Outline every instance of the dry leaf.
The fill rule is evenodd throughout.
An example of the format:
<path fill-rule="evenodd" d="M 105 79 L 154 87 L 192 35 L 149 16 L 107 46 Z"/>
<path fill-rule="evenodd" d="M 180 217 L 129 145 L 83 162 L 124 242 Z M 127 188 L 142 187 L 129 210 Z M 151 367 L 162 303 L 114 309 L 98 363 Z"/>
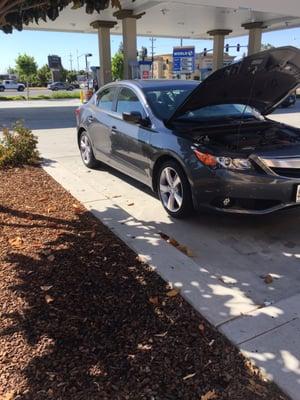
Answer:
<path fill-rule="evenodd" d="M 267 284 L 269 284 L 273 282 L 273 277 L 269 274 L 267 274 L 264 278 L 264 282 Z"/>
<path fill-rule="evenodd" d="M 82 210 L 80 205 L 78 205 L 74 203 L 73 205 L 74 211 L 76 214 L 82 213 L 81 212 Z"/>
<path fill-rule="evenodd" d="M 45 294 L 45 300 L 47 304 L 48 304 L 54 301 L 54 298 L 47 294 L 46 296 Z"/>
<path fill-rule="evenodd" d="M 160 334 L 154 334 L 154 336 L 159 337 L 165 337 L 166 336 L 168 332 L 166 332 L 168 331 L 164 332 Z"/>
<path fill-rule="evenodd" d="M 96 233 L 96 232 L 92 232 L 90 236 L 92 240 L 94 237 L 95 239 Z"/>
<path fill-rule="evenodd" d="M 41 290 L 44 291 L 48 291 L 54 286 L 52 285 L 46 285 L 44 286 L 40 286 Z"/>
<path fill-rule="evenodd" d="M 159 304 L 159 300 L 158 296 L 154 296 L 149 298 L 149 302 L 152 304 L 157 305 Z"/>
<path fill-rule="evenodd" d="M 16 247 L 21 247 L 23 243 L 23 241 L 21 237 L 18 236 L 12 239 L 9 239 L 9 242 L 11 246 Z"/>
<path fill-rule="evenodd" d="M 50 255 L 46 258 L 50 261 L 53 262 L 55 258 L 55 256 L 54 255 Z"/>
<path fill-rule="evenodd" d="M 15 393 L 14 391 L 11 391 L 7 392 L 2 398 L 1 396 L 1 400 L 13 400 L 15 397 Z"/>
<path fill-rule="evenodd" d="M 179 244 L 177 247 L 177 249 L 181 251 L 183 253 L 190 257 L 194 256 L 193 255 L 193 254 L 189 248 L 187 246 Z"/>
<path fill-rule="evenodd" d="M 47 210 L 47 212 L 48 214 L 57 210 L 56 209 L 55 207 L 49 207 Z"/>
<path fill-rule="evenodd" d="M 193 374 L 189 374 L 183 378 L 183 380 L 187 380 L 195 376 L 197 374 L 195 373 L 191 373 Z"/>
<path fill-rule="evenodd" d="M 174 247 L 178 247 L 179 245 L 179 244 L 176 239 L 172 238 L 169 238 L 168 241 L 168 243 L 174 246 Z"/>
<path fill-rule="evenodd" d="M 205 394 L 201 396 L 200 400 L 208 400 L 217 399 L 217 395 L 215 391 L 213 390 L 214 391 L 209 391 Z"/>
<path fill-rule="evenodd" d="M 160 237 L 165 240 L 167 241 L 169 238 L 169 236 L 168 235 L 163 233 L 164 232 L 159 232 Z"/>
<path fill-rule="evenodd" d="M 205 328 L 204 324 L 200 323 L 202 324 L 199 324 L 198 329 L 199 327 L 200 332 L 203 333 L 205 332 Z"/>
<path fill-rule="evenodd" d="M 130 201 L 128 201 L 127 204 L 127 206 L 133 206 L 134 204 L 134 202 Z"/>
<path fill-rule="evenodd" d="M 170 297 L 174 297 L 178 295 L 180 293 L 180 289 L 176 289 L 178 288 L 174 289 L 173 289 L 167 292 L 166 295 L 166 296 Z"/>

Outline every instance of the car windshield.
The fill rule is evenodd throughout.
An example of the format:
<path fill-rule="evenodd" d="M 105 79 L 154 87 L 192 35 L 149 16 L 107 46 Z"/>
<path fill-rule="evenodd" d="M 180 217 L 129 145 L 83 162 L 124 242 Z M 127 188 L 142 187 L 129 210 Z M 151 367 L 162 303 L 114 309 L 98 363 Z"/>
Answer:
<path fill-rule="evenodd" d="M 143 89 L 147 100 L 152 110 L 156 117 L 164 121 L 168 120 L 173 114 L 177 108 L 185 99 L 191 92 L 195 87 L 192 85 L 182 85 L 184 86 L 169 87 L 149 88 Z"/>
<path fill-rule="evenodd" d="M 173 115 L 179 105 L 184 101 L 194 88 L 194 85 L 185 85 L 176 87 L 148 88 L 144 89 L 147 100 L 154 114 L 161 120 L 166 121 Z M 242 115 L 245 119 L 252 118 L 259 119 L 263 118 L 260 113 L 251 107 L 241 104 L 218 104 L 199 108 L 193 111 L 189 111 L 181 115 L 176 118 L 177 121 L 188 121 L 192 122 L 233 119 L 239 119 Z"/>
<path fill-rule="evenodd" d="M 262 118 L 261 114 L 257 111 L 251 107 L 243 104 L 216 104 L 218 105 L 213 105 L 199 108 L 185 113 L 176 118 L 177 121 L 183 120 L 186 121 L 204 121 L 234 119 L 240 119 L 242 115 L 244 119 L 245 118 L 253 118 L 258 119 Z"/>

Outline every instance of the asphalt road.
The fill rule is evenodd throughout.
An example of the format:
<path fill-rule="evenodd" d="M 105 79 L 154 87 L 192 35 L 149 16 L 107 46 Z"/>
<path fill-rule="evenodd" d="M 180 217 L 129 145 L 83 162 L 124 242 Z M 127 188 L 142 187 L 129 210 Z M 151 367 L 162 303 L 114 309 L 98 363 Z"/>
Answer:
<path fill-rule="evenodd" d="M 50 95 L 53 93 L 52 91 L 45 88 L 40 88 L 42 89 L 30 89 L 29 94 L 30 92 L 30 96 L 46 95 Z M 4 92 L 0 92 L 0 97 L 3 96 L 11 96 L 26 95 L 26 88 L 24 92 L 19 92 L 16 90 L 5 90 Z M 79 90 L 80 89 L 76 89 L 72 92 L 78 92 Z"/>

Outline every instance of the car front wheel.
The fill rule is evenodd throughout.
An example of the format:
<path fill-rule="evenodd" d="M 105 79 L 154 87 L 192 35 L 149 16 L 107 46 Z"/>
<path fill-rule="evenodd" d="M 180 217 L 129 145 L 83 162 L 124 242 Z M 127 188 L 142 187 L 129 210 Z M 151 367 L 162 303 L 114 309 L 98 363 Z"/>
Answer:
<path fill-rule="evenodd" d="M 81 133 L 79 143 L 80 151 L 82 160 L 85 166 L 89 168 L 95 168 L 98 164 L 98 162 L 94 156 L 94 155 L 91 143 L 89 138 L 86 132 L 85 131 Z"/>
<path fill-rule="evenodd" d="M 23 86 L 19 86 L 18 89 L 19 92 L 23 92 L 24 91 L 24 87 Z"/>
<path fill-rule="evenodd" d="M 163 206 L 168 213 L 170 215 L 175 218 L 184 218 L 190 215 L 194 211 L 190 185 L 183 169 L 176 161 L 171 160 L 164 163 L 161 167 L 158 174 L 157 186 L 158 194 Z"/>

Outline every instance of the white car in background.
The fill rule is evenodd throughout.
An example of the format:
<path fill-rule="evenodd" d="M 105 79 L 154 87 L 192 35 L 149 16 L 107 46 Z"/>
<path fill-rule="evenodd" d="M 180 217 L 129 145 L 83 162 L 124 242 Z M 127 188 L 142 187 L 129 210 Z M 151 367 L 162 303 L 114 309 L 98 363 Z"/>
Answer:
<path fill-rule="evenodd" d="M 13 80 L 5 80 L 1 83 L 0 84 L 0 92 L 4 92 L 6 90 L 16 90 L 20 92 L 23 92 L 25 89 L 25 85 L 21 83 L 19 83 Z"/>

